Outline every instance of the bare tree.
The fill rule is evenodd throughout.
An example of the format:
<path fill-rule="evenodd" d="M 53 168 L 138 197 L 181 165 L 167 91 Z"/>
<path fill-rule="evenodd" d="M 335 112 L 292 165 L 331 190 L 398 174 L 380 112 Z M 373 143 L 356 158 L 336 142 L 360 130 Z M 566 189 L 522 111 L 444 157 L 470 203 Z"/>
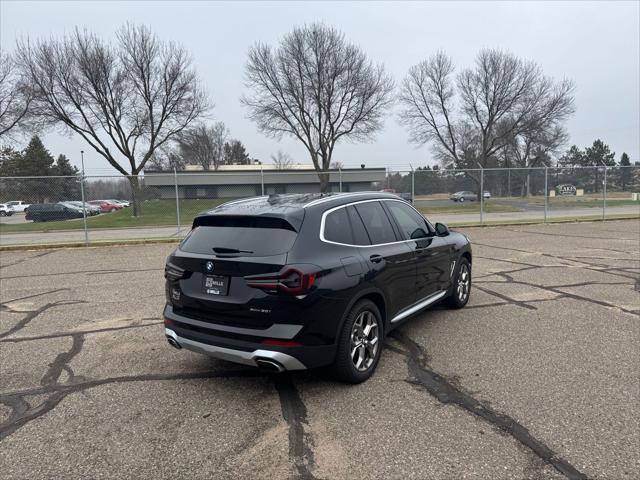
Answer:
<path fill-rule="evenodd" d="M 31 91 L 27 83 L 21 75 L 13 58 L 10 54 L 0 51 L 0 138 L 5 139 L 18 128 L 22 126 L 29 115 L 29 108 L 31 101 Z"/>
<path fill-rule="evenodd" d="M 186 165 L 182 157 L 178 152 L 176 148 L 173 147 L 173 144 L 165 144 L 155 150 L 152 156 L 147 163 L 145 167 L 145 172 L 155 172 L 179 170 L 183 170 Z"/>
<path fill-rule="evenodd" d="M 336 143 L 343 139 L 367 141 L 382 127 L 383 119 L 392 101 L 393 81 L 381 65 L 374 65 L 360 48 L 346 41 L 343 34 L 335 29 L 321 24 L 316 23 L 297 28 L 283 38 L 276 50 L 260 42 L 250 49 L 246 71 L 247 85 L 253 93 L 243 97 L 241 102 L 248 107 L 250 118 L 255 121 L 260 131 L 269 136 L 280 139 L 283 134 L 294 136 L 304 144 L 319 175 L 321 192 L 327 192 L 329 176 L 326 172 L 329 168 Z"/>
<path fill-rule="evenodd" d="M 486 168 L 496 161 L 497 154 L 516 138 L 538 138 L 541 132 L 549 132 L 560 126 L 574 110 L 573 94 L 573 84 L 567 80 L 556 82 L 543 75 L 541 68 L 535 63 L 522 60 L 509 53 L 498 50 L 482 50 L 477 57 L 475 67 L 463 70 L 454 79 L 454 67 L 450 58 L 441 52 L 411 68 L 402 85 L 400 99 L 403 106 L 399 119 L 410 131 L 410 141 L 420 144 L 430 143 L 444 166 L 453 166 L 457 168 Z M 478 175 L 471 174 L 472 178 L 478 182 Z"/>
<path fill-rule="evenodd" d="M 138 176 L 157 149 L 174 138 L 207 110 L 208 103 L 186 50 L 177 44 L 162 42 L 147 27 L 127 25 L 118 31 L 116 44 L 110 44 L 90 33 L 76 29 L 74 33 L 61 39 L 40 40 L 35 42 L 24 40 L 18 43 L 18 58 L 23 73 L 34 86 L 33 112 L 41 118 L 79 135 L 120 173 L 127 175 L 132 186 L 135 216 L 139 215 L 140 207 L 138 200 L 140 185 Z"/>
<path fill-rule="evenodd" d="M 218 122 L 211 126 L 201 124 L 183 131 L 177 138 L 177 143 L 184 163 L 201 165 L 204 170 L 210 170 L 212 166 L 216 171 L 223 162 L 223 150 L 224 144 L 227 140 L 229 132 L 223 122 Z"/>
<path fill-rule="evenodd" d="M 330 168 L 333 169 L 343 169 L 344 167 L 343 163 L 339 161 L 333 161 L 332 163 L 331 161 Z"/>
<path fill-rule="evenodd" d="M 279 150 L 276 155 L 271 155 L 271 160 L 278 170 L 282 170 L 290 168 L 293 162 L 291 156 L 287 153 Z"/>

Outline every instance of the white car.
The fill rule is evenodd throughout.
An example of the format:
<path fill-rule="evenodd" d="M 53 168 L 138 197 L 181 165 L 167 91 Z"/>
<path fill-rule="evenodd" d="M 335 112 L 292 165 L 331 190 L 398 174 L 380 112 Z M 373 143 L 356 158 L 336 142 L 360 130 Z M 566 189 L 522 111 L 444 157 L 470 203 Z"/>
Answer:
<path fill-rule="evenodd" d="M 29 206 L 29 204 L 23 201 L 11 201 L 7 202 L 7 205 L 11 206 L 14 212 L 25 212 L 25 211 Z"/>
<path fill-rule="evenodd" d="M 10 216 L 14 214 L 14 211 L 11 205 L 5 204 L 0 204 L 0 216 Z"/>

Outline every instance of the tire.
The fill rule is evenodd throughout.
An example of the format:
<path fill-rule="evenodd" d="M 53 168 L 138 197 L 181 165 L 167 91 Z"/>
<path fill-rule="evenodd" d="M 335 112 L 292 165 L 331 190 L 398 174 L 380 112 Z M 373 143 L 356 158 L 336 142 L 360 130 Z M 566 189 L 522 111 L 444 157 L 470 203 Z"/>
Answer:
<path fill-rule="evenodd" d="M 333 368 L 334 376 L 342 382 L 355 384 L 360 383 L 368 379 L 374 372 L 380 359 L 383 340 L 383 326 L 380 312 L 373 302 L 365 299 L 358 302 L 354 305 L 347 316 L 338 340 L 338 346 Z M 363 346 L 360 340 L 363 334 L 369 338 L 369 342 L 375 338 L 375 342 Z M 365 331 L 366 327 L 376 325 L 369 329 L 368 336 Z M 356 342 L 361 344 L 361 347 L 353 346 Z M 352 352 L 357 356 L 356 360 L 352 357 Z M 356 362 L 360 363 L 360 368 L 356 367 Z"/>
<path fill-rule="evenodd" d="M 0 211 L 0 216 L 4 217 L 5 215 L 6 217 L 6 212 L 2 211 Z"/>
<path fill-rule="evenodd" d="M 444 302 L 445 305 L 453 309 L 458 309 L 462 308 L 467 304 L 470 297 L 472 282 L 471 269 L 471 265 L 467 259 L 462 256 L 457 262 L 456 270 L 450 290 Z M 466 288 L 464 285 L 466 282 Z"/>
<path fill-rule="evenodd" d="M 465 200 L 462 196 L 458 201 L 458 202 L 463 203 Z"/>
<path fill-rule="evenodd" d="M 110 208 L 110 213 L 113 213 L 117 211 L 117 210 L 116 208 L 112 208 L 111 210 Z"/>

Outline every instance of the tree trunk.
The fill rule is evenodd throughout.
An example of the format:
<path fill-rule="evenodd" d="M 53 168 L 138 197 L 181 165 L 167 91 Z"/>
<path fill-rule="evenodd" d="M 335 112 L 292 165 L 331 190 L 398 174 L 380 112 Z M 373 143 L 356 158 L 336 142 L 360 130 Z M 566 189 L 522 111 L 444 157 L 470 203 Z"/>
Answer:
<path fill-rule="evenodd" d="M 142 185 L 138 176 L 139 175 L 132 175 L 127 177 L 130 183 L 131 189 L 131 195 L 133 216 L 136 217 L 140 216 L 142 212 Z"/>
<path fill-rule="evenodd" d="M 318 171 L 318 175 L 320 182 L 320 192 L 323 193 L 328 193 L 329 191 L 329 174 L 328 172 L 324 172 Z"/>

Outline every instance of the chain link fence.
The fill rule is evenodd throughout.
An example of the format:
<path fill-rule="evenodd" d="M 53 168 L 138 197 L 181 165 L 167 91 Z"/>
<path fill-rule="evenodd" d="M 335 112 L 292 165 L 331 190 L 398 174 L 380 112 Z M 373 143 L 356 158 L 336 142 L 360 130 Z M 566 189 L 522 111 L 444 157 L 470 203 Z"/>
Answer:
<path fill-rule="evenodd" d="M 148 173 L 137 177 L 110 176 L 46 177 L 0 177 L 0 245 L 27 244 L 85 243 L 139 239 L 180 238 L 188 232 L 194 216 L 227 201 L 254 196 L 296 193 L 319 193 L 323 184 L 328 192 L 390 191 L 410 202 L 429 219 L 452 225 L 481 225 L 501 223 L 542 222 L 566 220 L 640 217 L 640 166 L 623 167 L 524 168 L 455 170 L 439 169 L 395 170 L 391 169 L 336 169 L 320 176 L 313 170 L 202 171 L 185 173 L 169 172 Z"/>

